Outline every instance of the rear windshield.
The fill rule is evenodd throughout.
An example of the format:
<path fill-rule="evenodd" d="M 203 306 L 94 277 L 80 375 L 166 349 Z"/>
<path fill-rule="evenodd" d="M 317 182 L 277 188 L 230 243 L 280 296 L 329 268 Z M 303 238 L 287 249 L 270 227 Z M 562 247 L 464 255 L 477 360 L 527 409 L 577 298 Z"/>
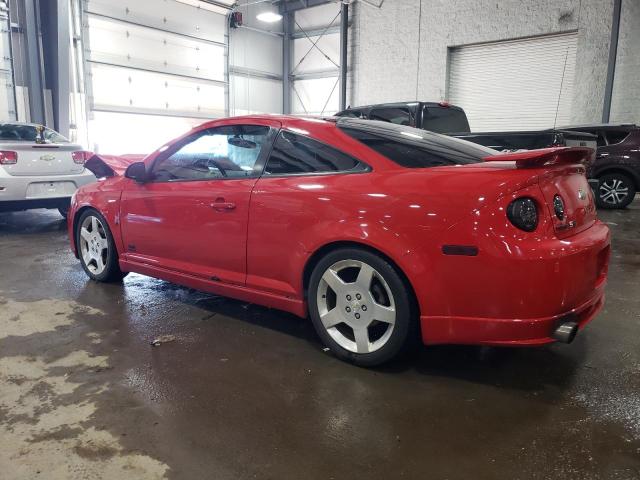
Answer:
<path fill-rule="evenodd" d="M 338 121 L 337 125 L 345 133 L 396 163 L 406 168 L 423 168 L 439 166 L 461 165 L 481 162 L 483 157 L 498 154 L 495 150 L 468 142 L 422 130 L 378 121 L 350 119 L 345 118 Z"/>
<path fill-rule="evenodd" d="M 35 142 L 38 134 L 36 126 L 32 125 L 10 124 L 0 124 L 0 141 L 24 141 Z M 42 139 L 44 143 L 68 143 L 69 141 L 64 137 L 55 131 L 45 127 L 42 133 Z"/>
<path fill-rule="evenodd" d="M 423 129 L 438 133 L 450 133 L 469 132 L 470 130 L 466 115 L 463 111 L 455 108 L 434 106 L 425 106 L 423 112 Z"/>

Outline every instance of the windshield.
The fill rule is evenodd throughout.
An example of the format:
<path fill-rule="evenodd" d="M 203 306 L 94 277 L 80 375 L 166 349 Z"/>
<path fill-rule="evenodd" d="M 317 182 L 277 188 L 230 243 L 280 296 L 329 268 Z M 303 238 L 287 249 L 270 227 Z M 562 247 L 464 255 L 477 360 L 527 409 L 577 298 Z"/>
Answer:
<path fill-rule="evenodd" d="M 466 115 L 463 111 L 456 108 L 433 106 L 425 106 L 423 112 L 423 129 L 438 133 L 448 133 L 469 132 L 470 130 Z"/>
<path fill-rule="evenodd" d="M 9 124 L 0 124 L 0 141 L 23 141 L 36 142 L 37 134 L 37 125 Z M 64 137 L 55 131 L 45 127 L 44 126 L 42 135 L 44 143 L 68 143 L 69 141 Z"/>
<path fill-rule="evenodd" d="M 378 121 L 343 118 L 337 122 L 338 127 L 347 134 L 401 166 L 409 168 L 422 168 L 439 166 L 460 165 L 482 162 L 483 157 L 498 154 L 495 150 L 465 141 L 419 129 Z"/>

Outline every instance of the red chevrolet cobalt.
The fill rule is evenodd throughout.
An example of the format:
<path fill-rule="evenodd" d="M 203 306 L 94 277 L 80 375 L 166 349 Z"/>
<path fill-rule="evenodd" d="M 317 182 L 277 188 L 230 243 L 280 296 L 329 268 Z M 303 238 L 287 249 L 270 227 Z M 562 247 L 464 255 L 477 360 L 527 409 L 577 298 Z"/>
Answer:
<path fill-rule="evenodd" d="M 72 246 L 89 278 L 99 281 L 119 280 L 128 272 L 137 272 L 205 291 L 292 312 L 301 317 L 310 316 L 321 339 L 337 357 L 368 367 L 390 360 L 418 337 L 426 344 L 540 345 L 555 341 L 567 342 L 602 309 L 608 264 L 610 237 L 608 228 L 596 218 L 593 196 L 585 177 L 585 166 L 594 154 L 588 148 L 557 148 L 505 154 L 454 138 L 393 124 L 347 118 L 319 119 L 278 116 L 248 116 L 208 122 L 158 149 L 139 162 L 93 157 L 87 164 L 101 180 L 78 190 L 72 202 L 68 223 Z"/>

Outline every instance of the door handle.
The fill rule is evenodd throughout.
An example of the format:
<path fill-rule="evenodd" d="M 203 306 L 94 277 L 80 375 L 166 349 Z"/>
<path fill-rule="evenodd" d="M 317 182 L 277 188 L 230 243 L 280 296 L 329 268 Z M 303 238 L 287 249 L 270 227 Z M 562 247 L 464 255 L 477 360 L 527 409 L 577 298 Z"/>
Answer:
<path fill-rule="evenodd" d="M 210 206 L 214 209 L 220 211 L 228 211 L 232 210 L 236 208 L 236 204 L 232 202 L 227 202 L 222 198 L 217 198 L 215 202 L 211 203 Z"/>

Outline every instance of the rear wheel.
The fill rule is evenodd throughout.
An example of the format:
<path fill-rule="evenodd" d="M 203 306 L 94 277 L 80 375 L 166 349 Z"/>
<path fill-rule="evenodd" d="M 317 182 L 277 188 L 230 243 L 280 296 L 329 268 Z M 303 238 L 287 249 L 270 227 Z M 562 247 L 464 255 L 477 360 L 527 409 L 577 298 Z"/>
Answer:
<path fill-rule="evenodd" d="M 91 279 L 100 282 L 112 282 L 121 280 L 126 274 L 119 269 L 117 250 L 107 222 L 101 214 L 94 210 L 88 210 L 83 212 L 78 220 L 76 230 L 76 243 L 82 267 Z"/>
<path fill-rule="evenodd" d="M 63 207 L 59 207 L 58 210 L 61 215 L 64 219 L 67 219 L 69 210 L 69 206 L 65 206 Z"/>
<path fill-rule="evenodd" d="M 363 366 L 375 366 L 392 359 L 408 346 L 412 338 L 417 337 L 417 320 L 409 290 L 395 268 L 380 256 L 361 249 L 342 249 L 330 253 L 317 264 L 311 276 L 308 294 L 310 313 L 315 328 L 322 341 L 341 359 Z"/>
<path fill-rule="evenodd" d="M 605 209 L 619 209 L 624 208 L 633 201 L 636 191 L 634 183 L 630 177 L 622 173 L 613 172 L 603 175 L 598 179 L 599 183 L 596 198 L 596 202 L 599 207 Z"/>

